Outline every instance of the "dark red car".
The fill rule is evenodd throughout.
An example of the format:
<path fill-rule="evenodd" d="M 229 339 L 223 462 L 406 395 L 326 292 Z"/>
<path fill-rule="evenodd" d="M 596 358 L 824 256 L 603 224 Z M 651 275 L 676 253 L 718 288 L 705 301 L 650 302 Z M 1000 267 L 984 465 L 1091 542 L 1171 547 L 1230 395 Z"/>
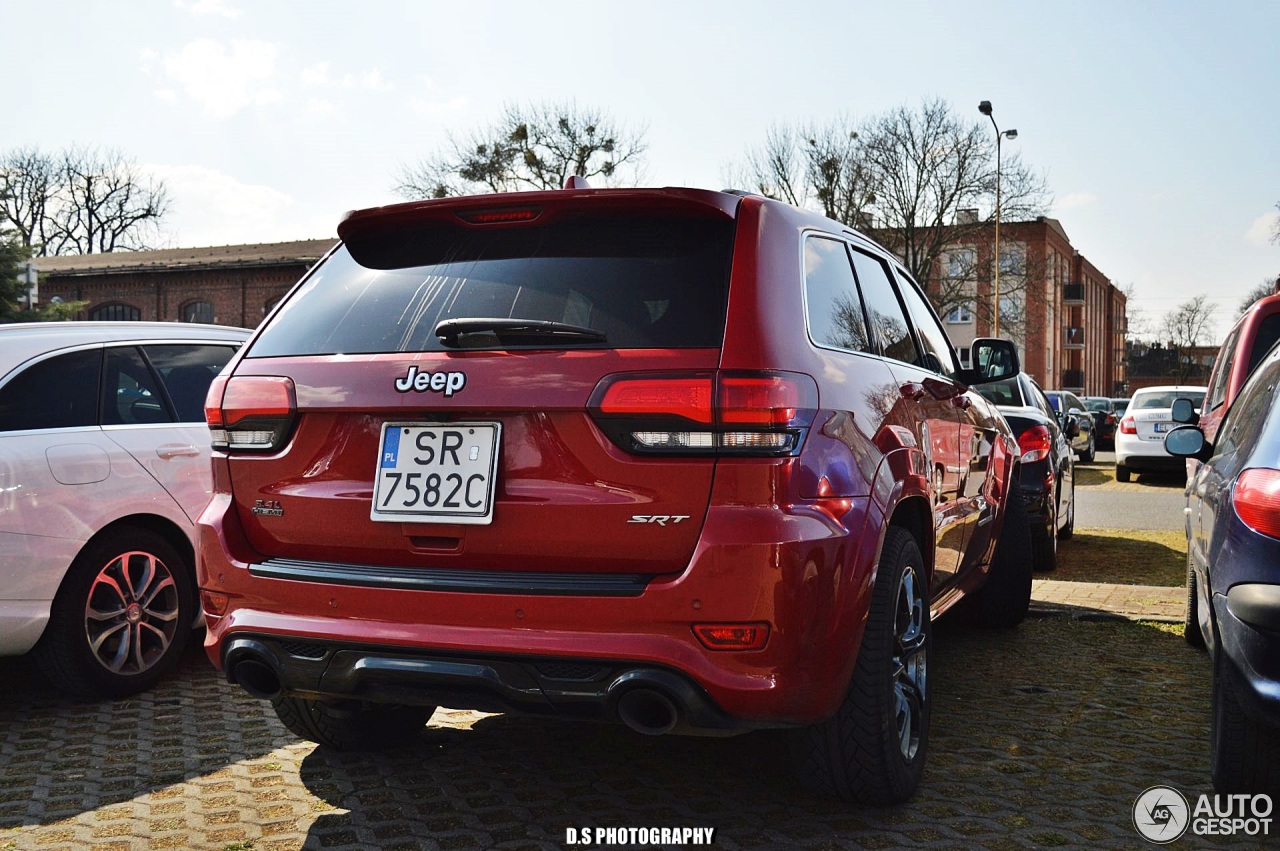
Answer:
<path fill-rule="evenodd" d="M 1030 592 L 1029 530 L 1020 499 L 1009 500 L 1020 452 L 999 412 L 968 385 L 1017 374 L 1017 352 L 1006 340 L 975 341 L 973 371 L 964 370 L 921 291 L 887 252 L 834 221 L 762 197 L 682 189 L 570 190 L 428 201 L 349 213 L 338 228 L 342 241 L 281 303 L 211 390 L 206 410 L 214 441 L 215 495 L 200 520 L 201 585 L 210 657 L 236 683 L 272 704 L 290 730 L 327 746 L 361 748 L 403 743 L 439 705 L 619 721 L 642 733 L 726 734 L 764 728 L 790 728 L 799 770 L 842 797 L 887 802 L 910 797 L 924 765 L 929 725 L 931 620 L 966 598 L 989 624 L 1012 626 L 1025 616 Z"/>

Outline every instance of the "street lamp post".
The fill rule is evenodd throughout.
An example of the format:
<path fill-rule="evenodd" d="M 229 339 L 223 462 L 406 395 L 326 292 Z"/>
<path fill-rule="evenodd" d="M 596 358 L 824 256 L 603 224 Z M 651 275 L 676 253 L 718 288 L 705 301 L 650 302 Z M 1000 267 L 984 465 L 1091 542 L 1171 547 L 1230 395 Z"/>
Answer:
<path fill-rule="evenodd" d="M 979 103 L 979 111 L 990 119 L 996 132 L 997 150 L 997 171 L 994 244 L 994 289 L 993 336 L 999 337 L 1000 305 L 1000 286 L 999 279 L 1001 258 L 1000 253 L 1001 189 L 1001 154 L 1003 138 L 1016 139 L 1018 134 L 1016 129 L 1001 132 L 993 116 L 991 102 L 984 100 Z"/>

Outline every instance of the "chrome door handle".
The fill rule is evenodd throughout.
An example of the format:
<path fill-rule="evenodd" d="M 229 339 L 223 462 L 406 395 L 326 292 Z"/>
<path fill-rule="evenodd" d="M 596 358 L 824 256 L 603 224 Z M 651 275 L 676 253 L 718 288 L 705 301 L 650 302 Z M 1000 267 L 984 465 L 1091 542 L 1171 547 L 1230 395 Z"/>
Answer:
<path fill-rule="evenodd" d="M 197 447 L 187 444 L 168 444 L 157 447 L 156 452 L 159 457 L 163 459 L 170 459 L 176 457 L 196 457 L 200 455 L 200 451 Z"/>

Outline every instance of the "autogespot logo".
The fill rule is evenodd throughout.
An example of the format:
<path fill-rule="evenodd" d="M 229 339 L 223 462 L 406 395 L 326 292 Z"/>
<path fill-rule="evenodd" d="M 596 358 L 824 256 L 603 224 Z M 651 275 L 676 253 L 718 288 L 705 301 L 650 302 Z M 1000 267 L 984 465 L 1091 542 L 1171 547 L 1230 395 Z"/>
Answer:
<path fill-rule="evenodd" d="M 1189 805 L 1185 797 L 1177 790 L 1167 786 L 1154 786 L 1144 791 L 1134 802 L 1132 816 L 1134 826 L 1145 839 L 1157 844 L 1166 844 L 1179 839 L 1188 829 L 1190 818 Z"/>

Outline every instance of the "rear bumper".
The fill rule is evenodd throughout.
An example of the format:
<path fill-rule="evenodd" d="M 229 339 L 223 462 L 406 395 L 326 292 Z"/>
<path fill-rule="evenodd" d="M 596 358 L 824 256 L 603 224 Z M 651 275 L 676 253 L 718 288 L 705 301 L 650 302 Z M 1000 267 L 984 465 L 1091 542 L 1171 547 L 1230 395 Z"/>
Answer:
<path fill-rule="evenodd" d="M 224 643 L 223 661 L 228 681 L 240 684 L 261 698 L 285 694 L 316 699 L 347 699 L 408 705 L 464 707 L 476 710 L 562 716 L 587 720 L 624 721 L 627 713 L 619 708 L 628 693 L 642 690 L 663 695 L 673 705 L 674 726 L 661 732 L 726 736 L 770 725 L 736 719 L 725 713 L 705 691 L 681 672 L 656 665 L 635 665 L 616 660 L 450 653 L 353 645 L 330 641 L 303 642 L 241 633 Z M 260 664 L 270 669 L 276 677 L 264 679 Z"/>
<path fill-rule="evenodd" d="M 1280 727 L 1280 585 L 1251 583 L 1234 585 L 1226 595 L 1215 594 L 1213 598 L 1215 617 L 1225 663 L 1231 665 L 1237 675 L 1238 696 L 1245 711 L 1257 721 Z"/>
<path fill-rule="evenodd" d="M 682 708 L 683 731 L 731 731 L 814 722 L 832 715 L 847 689 L 866 617 L 883 521 L 869 498 L 850 499 L 839 523 L 814 508 L 712 507 L 688 568 L 680 574 L 626 579 L 641 586 L 610 595 L 601 589 L 557 590 L 539 582 L 537 588 L 396 587 L 406 576 L 398 571 L 381 577 L 384 587 L 326 581 L 322 566 L 305 577 L 261 568 L 272 563 L 250 553 L 227 497 L 216 494 L 197 524 L 200 586 L 228 601 L 221 616 L 207 611 L 206 649 L 212 662 L 236 681 L 236 654 L 251 646 L 279 676 L 282 693 L 314 697 L 345 698 L 611 718 L 623 684 L 648 681 Z M 756 651 L 710 651 L 695 638 L 693 624 L 766 623 L 771 631 L 766 646 Z M 598 667 L 598 675 L 567 685 L 545 675 L 540 664 Z M 320 657 L 299 656 L 282 650 L 286 642 L 326 648 Z"/>

